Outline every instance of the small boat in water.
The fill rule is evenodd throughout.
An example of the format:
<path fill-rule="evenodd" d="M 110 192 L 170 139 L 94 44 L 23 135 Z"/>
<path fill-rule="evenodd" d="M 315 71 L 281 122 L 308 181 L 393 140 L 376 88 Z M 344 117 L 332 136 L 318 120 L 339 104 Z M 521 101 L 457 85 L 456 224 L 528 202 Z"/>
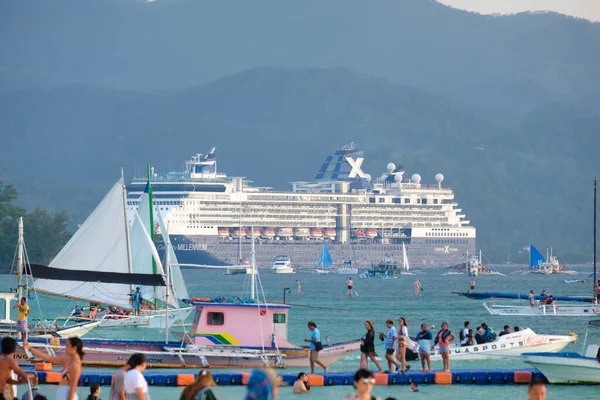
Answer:
<path fill-rule="evenodd" d="M 573 352 L 547 353 L 526 353 L 522 354 L 524 362 L 531 365 L 543 374 L 551 384 L 600 384 L 600 348 L 597 343 L 588 346 L 585 354 L 581 354 Z M 589 322 L 588 327 L 600 327 L 600 320 L 593 320 Z M 586 329 L 586 340 L 584 340 L 583 348 L 585 349 L 588 335 L 588 331 Z"/>
<path fill-rule="evenodd" d="M 280 255 L 276 257 L 272 270 L 276 274 L 293 274 L 297 272 L 293 269 L 291 265 L 291 260 L 289 256 L 285 255 Z"/>
<path fill-rule="evenodd" d="M 330 267 L 333 265 L 330 253 L 327 246 L 327 242 L 325 240 L 323 243 L 323 247 L 321 252 L 315 269 L 315 273 L 322 275 L 326 275 L 331 273 Z"/>
<path fill-rule="evenodd" d="M 410 269 L 409 260 L 407 254 L 406 248 L 404 243 L 402 243 L 403 257 L 403 271 L 397 271 L 396 273 L 400 275 L 415 275 L 415 273 L 411 272 Z"/>
<path fill-rule="evenodd" d="M 574 335 L 539 335 L 528 328 L 519 331 L 500 336 L 493 342 L 463 346 L 459 344 L 455 344 L 450 347 L 450 356 L 452 360 L 474 360 L 495 359 L 505 357 L 520 357 L 523 353 L 530 352 L 556 352 L 561 350 L 569 344 L 575 342 L 578 336 Z M 431 360 L 441 360 L 441 355 L 437 345 L 431 353 Z"/>
<path fill-rule="evenodd" d="M 582 317 L 595 317 L 600 315 L 600 305 L 572 306 L 552 304 L 545 304 L 535 305 L 534 307 L 528 306 L 520 306 L 496 305 L 488 306 L 484 303 L 483 305 L 491 315 L 532 316 L 559 316 Z"/>
<path fill-rule="evenodd" d="M 386 257 L 383 261 L 376 265 L 372 265 L 370 269 L 360 275 L 361 278 L 366 279 L 370 278 L 381 279 L 387 279 L 394 278 L 399 271 L 399 267 L 397 262 L 391 257 Z"/>

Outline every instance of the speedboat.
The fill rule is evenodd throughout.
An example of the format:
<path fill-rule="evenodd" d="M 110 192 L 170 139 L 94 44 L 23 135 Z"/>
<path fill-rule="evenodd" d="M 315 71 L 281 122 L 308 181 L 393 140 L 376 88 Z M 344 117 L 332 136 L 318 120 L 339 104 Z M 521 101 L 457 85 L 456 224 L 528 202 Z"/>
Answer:
<path fill-rule="evenodd" d="M 523 361 L 531 365 L 541 372 L 548 380 L 551 384 L 600 384 L 600 358 L 599 347 L 596 343 L 588 346 L 585 354 L 581 354 L 573 352 L 547 353 L 523 353 Z M 589 322 L 588 327 L 600 327 L 600 320 L 593 320 Z M 587 343 L 584 342 L 583 349 Z"/>
<path fill-rule="evenodd" d="M 461 346 L 457 344 L 452 345 L 450 349 L 452 359 L 470 360 L 493 359 L 504 357 L 520 357 L 523 353 L 530 352 L 557 352 L 561 350 L 569 344 L 575 342 L 577 338 L 576 334 L 564 335 L 539 335 L 528 328 L 519 331 L 500 336 L 493 342 L 468 346 Z M 441 355 L 437 345 L 431 353 L 431 360 L 441 360 Z"/>
<path fill-rule="evenodd" d="M 275 262 L 272 268 L 272 269 L 275 274 L 293 274 L 296 272 L 291 266 L 291 262 L 290 258 L 286 255 L 281 255 L 276 257 Z"/>

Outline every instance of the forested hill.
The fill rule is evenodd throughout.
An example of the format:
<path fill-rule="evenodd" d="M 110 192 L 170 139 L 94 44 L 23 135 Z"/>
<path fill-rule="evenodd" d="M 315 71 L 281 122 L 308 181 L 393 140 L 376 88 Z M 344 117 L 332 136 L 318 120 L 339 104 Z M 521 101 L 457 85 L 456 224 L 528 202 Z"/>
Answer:
<path fill-rule="evenodd" d="M 441 172 L 447 177 L 443 184 L 454 188 L 459 205 L 478 229 L 478 243 L 493 261 L 501 262 L 511 252 L 511 259 L 525 258 L 517 252 L 531 241 L 540 247 L 551 246 L 570 263 L 591 260 L 591 178 L 599 172 L 600 119 L 591 102 L 549 100 L 530 107 L 520 118 L 513 112 L 510 123 L 499 123 L 471 103 L 376 77 L 340 69 L 301 69 L 259 68 L 224 77 L 212 83 L 183 90 L 146 93 L 110 90 L 78 85 L 65 85 L 50 89 L 31 89 L 0 95 L 0 130 L 3 134 L 0 149 L 0 177 L 18 186 L 24 205 L 49 205 L 57 210 L 68 209 L 78 224 L 119 176 L 122 165 L 130 177 L 135 165 L 139 174 L 147 161 L 159 170 L 178 169 L 188 156 L 217 145 L 221 171 L 249 177 L 257 185 L 286 189 L 288 181 L 312 179 L 323 158 L 345 143 L 353 141 L 366 152 L 365 170 L 376 177 L 389 161 L 404 165 L 408 174 L 421 173 L 424 183 L 432 183 L 434 174 Z"/>

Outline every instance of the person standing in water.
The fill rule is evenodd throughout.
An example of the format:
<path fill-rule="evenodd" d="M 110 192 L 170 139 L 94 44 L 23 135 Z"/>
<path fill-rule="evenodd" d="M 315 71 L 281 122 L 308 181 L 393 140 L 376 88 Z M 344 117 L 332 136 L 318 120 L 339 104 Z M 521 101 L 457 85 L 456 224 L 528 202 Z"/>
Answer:
<path fill-rule="evenodd" d="M 474 291 L 475 289 L 475 281 L 472 277 L 469 284 L 470 288 L 470 291 Z"/>
<path fill-rule="evenodd" d="M 353 281 L 351 277 L 349 277 L 347 281 L 347 293 L 345 293 L 349 296 L 352 296 L 353 288 Z"/>
<path fill-rule="evenodd" d="M 417 278 L 414 284 L 414 294 L 418 297 L 423 289 L 422 286 L 420 282 Z"/>
<path fill-rule="evenodd" d="M 297 292 L 299 295 L 301 292 L 301 286 L 299 280 L 296 280 Z"/>

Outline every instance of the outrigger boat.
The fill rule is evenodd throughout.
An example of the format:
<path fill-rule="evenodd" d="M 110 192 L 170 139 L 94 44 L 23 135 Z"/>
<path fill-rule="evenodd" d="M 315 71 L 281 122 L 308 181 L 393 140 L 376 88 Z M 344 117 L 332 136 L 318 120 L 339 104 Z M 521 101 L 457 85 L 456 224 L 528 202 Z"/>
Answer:
<path fill-rule="evenodd" d="M 188 298 L 187 290 L 164 223 L 158 211 L 155 220 L 150 179 L 130 227 L 127 217 L 126 192 L 123 177 L 115 185 L 48 266 L 32 264 L 29 272 L 34 279 L 33 288 L 35 292 L 80 301 L 117 307 L 130 311 L 133 305 L 131 295 L 136 287 L 140 287 L 143 299 L 157 306 L 157 310 L 149 310 L 139 315 L 118 316 L 110 315 L 99 316 L 101 327 L 114 327 L 146 325 L 150 328 L 165 328 L 171 326 L 180 317 L 186 318 L 194 310 L 190 307 L 181 309 L 178 315 L 172 311 L 169 318 L 164 317 L 168 315 L 167 308 L 174 310 L 179 307 L 178 300 Z M 172 260 L 170 273 L 171 283 L 167 288 L 164 270 L 152 235 L 158 231 Z M 59 320 L 45 322 L 55 326 L 68 327 L 73 322 L 78 323 L 86 319 L 68 316 Z"/>
<path fill-rule="evenodd" d="M 523 353 L 530 352 L 557 352 L 561 350 L 571 343 L 577 341 L 577 335 L 573 334 L 567 335 L 539 335 L 528 328 L 519 331 L 500 336 L 493 342 L 468 346 L 452 345 L 450 349 L 452 359 L 469 360 L 473 360 L 494 359 L 506 357 L 520 357 Z M 441 360 L 441 355 L 437 345 L 431 353 L 431 360 Z"/>
<path fill-rule="evenodd" d="M 19 218 L 18 233 L 17 262 L 14 271 L 17 281 L 17 288 L 9 292 L 0 292 L 0 298 L 4 303 L 4 317 L 0 319 L 0 334 L 3 336 L 8 336 L 20 338 L 21 334 L 17 330 L 17 321 L 12 320 L 10 317 L 12 306 L 12 302 L 18 303 L 22 297 L 31 298 L 29 295 L 29 288 L 26 281 L 24 281 L 23 273 L 29 269 L 29 263 L 24 238 L 24 226 L 22 217 Z M 61 337 L 82 336 L 88 333 L 93 329 L 98 327 L 100 323 L 96 321 L 80 321 L 67 327 L 60 327 L 49 325 L 43 323 L 31 324 L 28 328 L 28 337 L 38 337 L 42 338 Z"/>
<path fill-rule="evenodd" d="M 549 353 L 523 353 L 523 361 L 531 365 L 541 372 L 548 380 L 551 384 L 600 384 L 600 354 L 598 344 L 593 344 L 588 346 L 585 354 L 581 354 L 573 352 Z M 584 350 L 586 347 L 587 339 L 589 327 L 600 327 L 600 320 L 593 320 L 589 322 L 583 346 Z"/>
<path fill-rule="evenodd" d="M 260 302 L 256 293 L 256 282 L 257 274 L 252 274 L 250 298 L 196 298 L 184 300 L 186 304 L 195 307 L 196 312 L 190 333 L 179 333 L 180 342 L 168 341 L 168 330 L 165 342 L 96 339 L 86 340 L 85 345 L 86 358 L 82 361 L 85 366 L 106 366 L 115 367 L 124 363 L 132 353 L 142 352 L 148 356 L 148 366 L 160 368 L 252 368 L 268 366 L 279 368 L 307 366 L 309 349 L 305 347 L 296 346 L 288 342 L 288 313 L 291 305 L 275 303 Z M 330 365 L 342 358 L 359 350 L 360 340 L 332 344 L 324 343 L 319 357 L 326 365 Z M 65 351 L 52 344 L 32 340 L 36 345 L 58 353 Z M 36 361 L 19 352 L 16 358 L 24 364 Z M 252 265 L 255 269 L 254 245 L 253 240 L 252 253 Z"/>

